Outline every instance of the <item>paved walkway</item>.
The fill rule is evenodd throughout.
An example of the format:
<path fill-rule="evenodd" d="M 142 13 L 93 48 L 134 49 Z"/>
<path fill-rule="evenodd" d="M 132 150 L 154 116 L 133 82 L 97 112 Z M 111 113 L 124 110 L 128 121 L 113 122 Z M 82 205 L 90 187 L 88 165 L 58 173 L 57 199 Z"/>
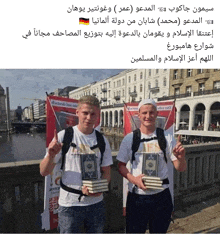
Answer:
<path fill-rule="evenodd" d="M 195 233 L 220 233 L 220 197 L 219 197 L 194 205 L 190 206 L 192 207 L 188 207 L 183 211 L 175 211 L 174 218 L 174 223 L 171 223 L 168 233 L 175 234 L 179 234 L 179 233 L 183 234 L 188 233 L 192 234 Z"/>

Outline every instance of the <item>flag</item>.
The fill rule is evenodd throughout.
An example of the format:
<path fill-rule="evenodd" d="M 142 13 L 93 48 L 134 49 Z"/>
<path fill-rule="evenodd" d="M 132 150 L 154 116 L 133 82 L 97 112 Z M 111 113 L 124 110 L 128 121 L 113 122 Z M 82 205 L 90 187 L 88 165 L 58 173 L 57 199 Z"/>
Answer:
<path fill-rule="evenodd" d="M 89 18 L 79 18 L 79 24 L 89 25 Z"/>

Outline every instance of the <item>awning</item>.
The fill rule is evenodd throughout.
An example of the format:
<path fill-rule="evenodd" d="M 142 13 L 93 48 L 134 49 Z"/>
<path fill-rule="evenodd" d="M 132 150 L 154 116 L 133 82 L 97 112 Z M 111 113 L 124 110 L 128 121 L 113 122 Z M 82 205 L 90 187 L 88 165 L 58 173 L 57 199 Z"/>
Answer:
<path fill-rule="evenodd" d="M 180 130 L 176 132 L 175 131 L 175 135 L 183 135 L 198 136 L 214 137 L 220 137 L 220 131 L 204 131 L 188 130 Z"/>

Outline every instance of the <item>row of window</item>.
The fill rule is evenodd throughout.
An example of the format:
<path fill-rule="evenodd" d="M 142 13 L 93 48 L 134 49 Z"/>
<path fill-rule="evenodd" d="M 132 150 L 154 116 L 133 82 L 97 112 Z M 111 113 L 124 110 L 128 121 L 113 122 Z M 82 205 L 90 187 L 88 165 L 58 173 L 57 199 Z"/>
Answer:
<path fill-rule="evenodd" d="M 113 81 L 113 86 L 114 88 L 124 86 L 125 84 L 125 78 L 122 79 L 114 82 Z M 110 81 L 100 85 L 100 89 L 102 92 L 104 88 L 107 92 L 107 89 L 111 88 L 111 83 Z M 84 95 L 90 95 L 90 91 L 85 91 L 81 94 L 83 95 L 77 95 L 76 98 L 79 98 Z M 91 94 L 98 94 L 99 91 L 98 87 L 93 89 L 92 88 Z M 133 81 L 136 82 L 137 80 L 137 74 L 134 74 Z M 130 75 L 128 78 L 128 83 L 131 83 L 132 79 Z M 143 79 L 143 72 L 140 72 L 140 80 Z M 164 86 L 166 86 L 166 78 L 164 78 L 163 83 Z M 158 87 L 158 81 L 157 79 L 155 83 L 155 87 Z M 151 69 L 148 70 L 148 75 L 151 76 Z M 159 73 L 159 69 L 157 69 L 155 71 L 157 75 Z M 151 87 L 151 85 L 152 84 L 148 83 L 148 87 Z M 165 72 L 168 69 L 164 69 Z M 142 89 L 141 87 L 140 89 Z"/>
<path fill-rule="evenodd" d="M 90 91 L 83 92 L 83 95 L 79 96 L 81 95 L 76 95 L 78 96 L 75 98 L 79 98 L 84 95 L 90 95 Z M 165 88 L 167 84 L 167 80 L 165 76 L 163 79 L 163 85 Z M 159 82 L 157 78 L 155 81 L 155 87 L 159 87 Z M 98 94 L 98 88 L 96 89 L 94 89 L 92 93 L 93 94 Z M 140 84 L 139 91 L 142 92 L 143 90 L 143 86 L 144 85 Z M 148 89 L 151 89 L 151 82 L 148 82 Z M 128 90 L 129 94 L 131 92 L 131 88 L 129 86 Z M 134 92 L 137 92 L 136 86 L 134 86 Z M 122 91 L 122 96 L 124 96 L 124 88 Z M 110 89 L 108 92 L 108 97 L 110 97 Z M 114 96 L 115 98 L 115 94 L 120 95 L 114 92 Z M 101 88 L 102 90 L 102 87 Z M 105 92 L 104 93 L 105 95 Z"/>
<path fill-rule="evenodd" d="M 124 86 L 125 84 L 125 80 L 124 78 L 121 80 L 119 80 L 113 83 L 114 88 L 117 87 Z M 135 74 L 134 73 L 133 82 L 136 82 L 137 80 L 137 75 Z M 132 81 L 132 79 L 130 75 L 128 78 L 128 83 L 131 83 Z M 143 78 L 143 72 L 140 72 L 140 80 L 144 79 Z M 107 90 L 107 83 L 105 83 L 104 85 L 103 83 L 103 88 L 106 88 Z M 149 69 L 149 74 L 147 75 L 151 76 L 151 69 Z M 159 69 L 156 69 L 156 74 L 158 74 L 159 73 Z M 108 82 L 108 88 L 110 88 L 110 82 Z M 168 69 L 164 69 L 165 72 Z M 102 85 L 100 85 L 100 86 L 102 90 Z"/>
<path fill-rule="evenodd" d="M 151 69 L 149 69 L 148 72 L 148 76 L 151 76 Z M 143 77 L 143 72 L 141 72 L 140 75 L 140 81 Z M 137 79 L 136 73 L 134 76 L 134 81 L 133 79 L 134 83 Z M 131 76 L 128 77 L 128 82 L 131 83 Z M 156 74 L 160 73 L 159 72 L 159 69 L 156 69 Z M 167 69 L 164 69 L 165 72 Z"/>
<path fill-rule="evenodd" d="M 220 81 L 215 81 L 213 84 L 213 89 L 220 89 Z M 199 83 L 199 92 L 205 91 L 205 83 Z M 192 86 L 186 86 L 186 93 L 191 93 L 192 91 Z M 175 95 L 179 95 L 180 93 L 180 88 L 178 87 L 179 88 L 175 88 L 174 93 Z"/>
<path fill-rule="evenodd" d="M 178 70 L 174 70 L 173 74 L 173 78 L 174 80 L 180 78 L 178 77 L 182 77 L 183 76 L 178 76 Z M 192 75 L 193 69 L 187 69 L 187 77 L 192 77 Z M 200 74 L 205 72 L 205 69 L 197 69 L 197 74 Z M 214 69 L 214 71 L 218 71 L 220 69 Z M 179 73 L 182 73 L 182 70 L 179 70 Z"/>
<path fill-rule="evenodd" d="M 139 92 L 143 92 L 143 85 L 141 84 L 140 83 Z M 163 86 L 166 86 L 166 79 L 164 76 L 163 82 Z M 155 87 L 159 87 L 157 78 L 155 81 Z M 151 89 L 151 82 L 149 82 L 148 85 L 148 89 Z M 136 86 L 134 86 L 134 88 L 133 92 L 137 92 Z M 131 88 L 129 86 L 128 91 L 129 94 L 131 92 Z M 117 92 L 115 93 L 114 91 L 114 97 L 115 95 L 115 94 L 120 95 L 121 93 L 120 94 Z M 122 91 L 123 97 L 124 95 L 124 88 Z M 110 98 L 110 93 L 109 96 Z"/>

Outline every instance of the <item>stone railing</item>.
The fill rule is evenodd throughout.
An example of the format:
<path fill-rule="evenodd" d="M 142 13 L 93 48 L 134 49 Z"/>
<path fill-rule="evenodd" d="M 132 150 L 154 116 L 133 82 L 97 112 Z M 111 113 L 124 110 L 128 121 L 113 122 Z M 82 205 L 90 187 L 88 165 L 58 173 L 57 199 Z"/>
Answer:
<path fill-rule="evenodd" d="M 32 161 L 5 163 L 0 163 L 0 233 L 39 233 L 46 232 L 41 229 L 41 213 L 43 212 L 44 192 L 44 179 L 39 172 L 39 166 L 40 160 Z M 220 187 L 220 143 L 211 143 L 213 144 L 192 145 L 186 146 L 186 157 L 188 168 L 186 172 L 181 172 L 174 171 L 174 190 L 175 208 L 183 208 L 187 205 L 204 200 L 209 197 L 213 197 L 219 195 Z M 105 232 L 110 233 L 124 233 L 125 219 L 122 215 L 123 207 L 123 182 L 122 177 L 117 170 L 117 163 L 116 158 L 117 152 L 112 152 L 114 162 L 111 173 L 111 182 L 109 188 L 109 192 L 104 195 L 104 199 L 106 203 L 106 219 Z M 58 231 L 49 231 L 55 233 Z"/>
<path fill-rule="evenodd" d="M 195 201 L 199 202 L 201 200 L 207 197 L 210 197 L 216 194 L 219 194 L 220 184 L 220 142 L 215 142 L 217 143 L 212 143 L 192 145 L 185 146 L 186 150 L 187 170 L 186 172 L 174 172 L 174 192 L 176 200 L 176 205 L 181 206 L 180 204 L 184 202 L 186 203 L 190 202 L 192 203 Z"/>

